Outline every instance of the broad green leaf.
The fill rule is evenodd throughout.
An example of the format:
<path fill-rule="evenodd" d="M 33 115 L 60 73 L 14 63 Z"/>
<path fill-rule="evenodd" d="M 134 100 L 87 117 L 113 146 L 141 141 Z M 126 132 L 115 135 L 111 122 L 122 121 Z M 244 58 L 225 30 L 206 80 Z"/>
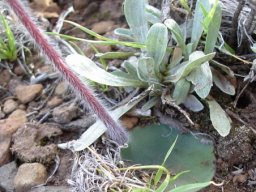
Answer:
<path fill-rule="evenodd" d="M 188 58 L 188 54 L 185 42 L 187 40 L 184 37 L 184 36 L 179 26 L 176 22 L 175 20 L 171 19 L 166 19 L 164 23 L 171 32 L 173 35 L 173 37 L 180 47 L 181 48 L 185 58 L 186 59 Z"/>
<path fill-rule="evenodd" d="M 153 59 L 154 58 L 148 57 L 142 57 L 144 58 L 140 58 L 138 62 L 137 73 L 140 80 L 145 82 L 152 83 L 157 83 L 158 81 L 154 68 L 155 67 L 155 63 Z"/>
<path fill-rule="evenodd" d="M 180 186 L 176 188 L 175 188 L 169 192 L 187 192 L 196 191 L 206 187 L 210 185 L 211 183 L 211 181 L 208 182 L 200 183 L 187 184 L 187 185 Z"/>
<path fill-rule="evenodd" d="M 130 40 L 134 40 L 134 38 L 130 29 L 120 28 L 118 28 L 114 30 L 114 33 L 119 36 Z"/>
<path fill-rule="evenodd" d="M 82 134 L 78 140 L 68 141 L 70 142 L 58 144 L 58 147 L 62 149 L 69 149 L 73 151 L 81 151 L 85 149 L 95 142 L 99 137 L 107 131 L 107 129 L 103 123 L 99 120 L 98 120 Z M 148 93 L 149 89 L 139 94 L 141 95 L 135 96 L 137 97 L 126 104 L 110 112 L 110 114 L 114 120 L 118 120 L 119 118 L 131 109 L 143 99 L 148 95 Z"/>
<path fill-rule="evenodd" d="M 191 83 L 185 79 L 180 79 L 175 85 L 174 92 L 173 90 L 173 94 L 172 96 L 175 101 L 176 104 L 178 105 L 184 102 L 186 98 L 187 97 L 190 90 Z"/>
<path fill-rule="evenodd" d="M 95 56 L 99 58 L 106 59 L 124 59 L 134 55 L 136 54 L 133 52 L 107 52 L 105 53 L 96 53 Z"/>
<path fill-rule="evenodd" d="M 207 54 L 208 53 L 214 52 L 213 51 L 216 45 L 218 37 L 220 30 L 221 21 L 222 17 L 222 12 L 221 7 L 218 2 L 217 4 L 213 6 L 216 7 L 216 11 L 215 9 L 214 14 L 210 22 L 207 30 L 207 34 L 205 46 L 205 50 L 203 51 Z"/>
<path fill-rule="evenodd" d="M 213 80 L 216 86 L 222 91 L 227 94 L 231 95 L 235 95 L 235 88 L 227 78 L 218 71 L 212 68 L 211 71 L 212 69 L 213 76 Z"/>
<path fill-rule="evenodd" d="M 146 7 L 148 3 L 147 0 L 125 0 L 124 3 L 124 12 L 126 20 L 137 42 L 143 43 L 146 41 L 146 37 L 148 32 L 148 23 L 146 19 Z"/>
<path fill-rule="evenodd" d="M 96 65 L 93 61 L 88 58 L 88 57 L 76 54 L 71 54 L 66 57 L 66 62 L 70 69 L 76 73 L 79 77 L 80 78 L 86 81 L 88 79 L 97 83 L 112 86 L 117 86 L 124 87 L 128 86 L 135 87 L 143 87 L 147 85 L 141 81 L 134 79 L 129 79 L 122 77 L 109 73 Z"/>
<path fill-rule="evenodd" d="M 168 32 L 166 26 L 160 23 L 155 23 L 157 24 L 152 25 L 148 33 L 146 43 L 146 50 L 148 51 L 148 55 L 154 59 L 154 63 L 155 63 L 154 69 L 158 77 L 160 77 L 160 65 L 165 55 L 167 47 L 168 41 Z"/>
<path fill-rule="evenodd" d="M 196 137 L 189 133 L 182 133 L 176 129 L 169 127 L 165 125 L 152 125 L 142 128 L 138 127 L 129 132 L 130 136 L 129 137 L 128 148 L 122 149 L 121 153 L 122 159 L 129 160 L 132 164 L 153 165 L 161 165 L 166 156 L 166 152 L 171 151 L 170 147 L 178 136 L 178 139 L 172 151 L 170 156 L 166 159 L 165 166 L 171 173 L 177 174 L 186 170 L 190 170 L 190 172 L 184 173 L 173 182 L 168 187 L 165 191 L 170 191 L 174 190 L 174 185 L 177 187 L 187 184 L 196 183 L 207 182 L 211 181 L 214 174 L 214 163 L 213 144 L 204 144 L 200 142 L 200 138 Z M 189 192 L 193 192 L 197 190 L 192 190 Z M 172 181 L 170 178 L 170 182 Z"/>
<path fill-rule="evenodd" d="M 196 7 L 194 12 L 194 16 L 192 30 L 191 37 L 191 41 L 193 44 L 193 50 L 197 50 L 196 49 L 201 38 L 201 36 L 203 32 L 203 27 L 202 23 L 203 23 L 205 17 L 201 8 L 202 5 L 206 11 L 209 11 L 211 6 L 209 0 L 197 0 L 196 5 Z"/>
<path fill-rule="evenodd" d="M 194 90 L 197 94 L 198 96 L 202 98 L 206 98 L 209 94 L 210 91 L 213 84 L 212 82 L 213 82 L 211 69 L 208 62 L 206 62 L 199 67 L 191 72 L 186 78 L 189 81 L 194 85 Z"/>
<path fill-rule="evenodd" d="M 188 109 L 194 112 L 198 112 L 204 109 L 204 108 L 203 104 L 193 95 L 191 94 L 187 96 L 185 101 L 183 103 L 184 106 Z"/>
<path fill-rule="evenodd" d="M 195 69 L 204 63 L 207 62 L 212 59 L 215 55 L 215 53 L 211 53 L 206 55 L 201 51 L 196 51 L 189 55 L 189 61 L 186 61 L 179 65 L 173 68 L 169 71 L 168 70 L 168 74 L 165 78 L 165 82 L 176 82 L 181 78 L 185 77 Z"/>
<path fill-rule="evenodd" d="M 210 112 L 210 118 L 213 126 L 219 134 L 223 137 L 227 136 L 230 132 L 231 126 L 229 118 L 225 112 L 217 102 L 213 99 L 209 100 L 206 100 L 209 106 Z"/>

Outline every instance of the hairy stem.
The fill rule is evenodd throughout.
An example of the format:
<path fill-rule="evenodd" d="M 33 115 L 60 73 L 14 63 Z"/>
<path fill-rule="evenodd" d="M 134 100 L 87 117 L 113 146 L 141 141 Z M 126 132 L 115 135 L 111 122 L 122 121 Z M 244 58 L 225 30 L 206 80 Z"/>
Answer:
<path fill-rule="evenodd" d="M 79 91 L 78 92 L 86 102 L 94 113 L 96 113 L 100 120 L 104 123 L 107 128 L 107 133 L 110 138 L 114 140 L 120 144 L 124 144 L 127 140 L 127 136 L 125 131 L 110 115 L 102 104 L 98 100 L 93 94 L 92 90 L 81 81 L 66 65 L 64 60 L 60 54 L 51 46 L 46 35 L 45 36 L 32 20 L 28 14 L 19 0 L 5 0 L 9 5 L 13 11 L 18 17 L 21 23 L 22 23 L 34 40 L 39 49 L 51 60 L 53 64 L 56 68 L 63 76 L 75 90 Z"/>

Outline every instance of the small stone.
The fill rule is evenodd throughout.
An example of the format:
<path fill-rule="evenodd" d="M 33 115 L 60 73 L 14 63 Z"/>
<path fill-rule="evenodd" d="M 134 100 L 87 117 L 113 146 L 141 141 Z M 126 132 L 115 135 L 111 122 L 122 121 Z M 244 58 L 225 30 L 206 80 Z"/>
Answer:
<path fill-rule="evenodd" d="M 53 72 L 52 66 L 49 64 L 50 65 L 45 65 L 37 69 L 37 73 L 45 73 L 49 74 Z"/>
<path fill-rule="evenodd" d="M 0 186 L 5 190 L 3 191 L 9 192 L 14 191 L 14 186 L 13 179 L 15 176 L 17 172 L 17 166 L 15 162 L 16 161 L 13 161 L 0 167 Z"/>
<path fill-rule="evenodd" d="M 89 0 L 81 0 L 83 1 L 79 0 L 74 0 L 73 3 L 73 5 L 75 10 L 80 10 L 84 9 L 88 6 Z"/>
<path fill-rule="evenodd" d="M 57 96 L 54 96 L 54 97 L 50 99 L 47 103 L 47 106 L 51 108 L 53 108 L 63 103 L 63 100 Z"/>
<path fill-rule="evenodd" d="M 233 183 L 245 183 L 247 181 L 248 175 L 246 174 L 238 174 L 240 175 L 235 175 L 233 178 Z"/>
<path fill-rule="evenodd" d="M 54 121 L 58 123 L 68 123 L 72 120 L 78 117 L 80 114 L 79 108 L 75 106 L 65 106 L 63 107 L 59 107 L 54 109 L 52 114 L 53 116 Z"/>
<path fill-rule="evenodd" d="M 16 110 L 10 114 L 10 116 L 6 119 L 0 120 L 0 138 L 3 137 L 8 137 L 12 135 L 20 126 L 27 122 L 26 112 L 22 110 L 18 109 Z"/>
<path fill-rule="evenodd" d="M 1 76 L 0 81 L 0 85 L 2 86 L 6 86 L 9 82 L 11 80 L 11 76 L 8 70 L 4 69 L 6 70 L 1 71 L 0 74 L 0 78 Z"/>
<path fill-rule="evenodd" d="M 20 79 L 16 78 L 15 79 L 11 79 L 9 83 L 8 84 L 8 89 L 11 94 L 12 92 L 12 95 L 15 95 L 15 91 L 18 86 L 23 85 L 25 84 L 23 83 L 22 83 Z"/>
<path fill-rule="evenodd" d="M 67 84 L 64 82 L 60 82 L 62 83 L 59 83 L 55 89 L 55 90 L 54 94 L 60 96 L 62 96 L 67 92 L 68 88 Z"/>
<path fill-rule="evenodd" d="M 137 124 L 139 120 L 137 117 L 135 117 L 125 116 L 121 118 L 121 120 L 122 124 L 125 128 L 130 129 L 134 128 Z"/>
<path fill-rule="evenodd" d="M 17 158 L 23 162 L 39 162 L 45 164 L 50 164 L 56 156 L 57 152 L 57 148 L 56 144 L 50 144 L 44 145 L 46 144 L 42 143 L 44 138 L 49 138 L 60 135 L 62 132 L 57 125 L 42 124 L 38 125 L 35 123 L 28 123 L 23 126 L 19 128 L 13 136 L 12 138 L 13 144 L 11 149 L 14 154 L 15 154 Z"/>
<path fill-rule="evenodd" d="M 17 107 L 22 110 L 26 110 L 26 106 L 23 104 L 21 104 Z"/>
<path fill-rule="evenodd" d="M 14 179 L 14 187 L 16 190 L 16 192 L 20 192 L 27 191 L 32 188 L 31 187 L 45 183 L 45 182 L 47 178 L 47 173 L 46 169 L 42 164 L 38 163 L 23 163 L 18 169 L 18 171 Z"/>
<path fill-rule="evenodd" d="M 18 103 L 12 99 L 9 99 L 5 101 L 4 104 L 3 112 L 7 114 L 11 113 L 12 112 L 18 108 Z"/>
<path fill-rule="evenodd" d="M 95 45 L 95 47 L 98 51 L 103 53 L 107 52 L 111 52 L 112 48 L 110 45 L 103 45 L 97 44 L 99 45 Z"/>
<path fill-rule="evenodd" d="M 113 48 L 109 45 L 94 45 L 97 50 L 101 53 L 110 52 L 112 49 Z M 95 55 L 95 51 L 91 48 L 93 47 L 87 47 L 85 51 L 85 53 L 88 57 L 88 55 L 94 56 Z"/>
<path fill-rule="evenodd" d="M 25 104 L 31 101 L 42 92 L 43 88 L 43 85 L 39 84 L 35 84 L 33 85 L 26 85 L 28 86 L 21 85 L 17 87 L 16 87 L 15 91 L 18 99 L 24 104 Z"/>
<path fill-rule="evenodd" d="M 0 167 L 7 163 L 9 163 L 11 160 L 11 152 L 10 150 L 11 138 L 1 138 L 0 136 Z"/>
<path fill-rule="evenodd" d="M 25 75 L 24 74 L 24 69 L 19 65 L 14 68 L 14 73 L 19 76 Z"/>
<path fill-rule="evenodd" d="M 112 30 L 114 25 L 114 22 L 112 21 L 102 21 L 97 23 L 96 23 L 92 25 L 92 31 L 93 31 L 99 34 L 104 34 Z"/>

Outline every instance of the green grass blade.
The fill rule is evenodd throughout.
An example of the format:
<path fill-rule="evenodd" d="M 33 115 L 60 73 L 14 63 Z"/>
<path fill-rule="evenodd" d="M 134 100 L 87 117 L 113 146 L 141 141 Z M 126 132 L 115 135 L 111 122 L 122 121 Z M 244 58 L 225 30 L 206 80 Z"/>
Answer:
<path fill-rule="evenodd" d="M 181 186 L 178 187 L 170 191 L 171 192 L 189 192 L 194 191 L 198 189 L 201 189 L 210 185 L 211 183 L 211 181 L 208 182 L 200 183 L 189 184 Z"/>
<path fill-rule="evenodd" d="M 96 53 L 95 56 L 99 58 L 106 59 L 125 59 L 131 56 L 135 55 L 135 53 L 133 52 L 108 52 L 104 53 Z"/>
<path fill-rule="evenodd" d="M 211 19 L 211 20 L 207 29 L 207 34 L 205 46 L 204 52 L 207 53 L 205 54 L 213 52 L 216 45 L 220 30 L 221 20 L 222 16 L 222 12 L 221 7 L 218 2 L 217 3 L 213 8 L 215 8 L 214 14 Z"/>
<path fill-rule="evenodd" d="M 203 12 L 201 8 L 201 6 L 203 6 L 205 10 L 209 11 L 210 9 L 210 5 L 209 0 L 197 0 L 194 17 L 193 20 L 192 30 L 191 37 L 191 41 L 193 44 L 193 51 L 196 50 L 196 49 L 201 38 L 201 36 L 203 32 L 203 22 L 205 17 Z"/>

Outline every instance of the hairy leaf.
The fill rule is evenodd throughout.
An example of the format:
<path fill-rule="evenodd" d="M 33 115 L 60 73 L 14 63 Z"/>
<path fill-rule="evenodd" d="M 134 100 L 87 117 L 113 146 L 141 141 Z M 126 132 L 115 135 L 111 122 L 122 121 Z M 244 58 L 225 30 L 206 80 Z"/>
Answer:
<path fill-rule="evenodd" d="M 235 88 L 231 83 L 226 77 L 216 70 L 212 68 L 211 71 L 212 69 L 213 76 L 213 80 L 217 87 L 222 91 L 227 94 L 231 95 L 235 95 Z"/>
<path fill-rule="evenodd" d="M 196 5 L 193 22 L 191 38 L 191 42 L 193 43 L 193 50 L 195 50 L 198 45 L 200 39 L 203 32 L 203 22 L 205 17 L 203 13 L 202 7 L 207 11 L 211 10 L 210 9 L 210 4 L 209 0 L 197 0 Z"/>
<path fill-rule="evenodd" d="M 151 27 L 148 33 L 147 38 L 146 44 L 146 48 L 148 52 L 148 55 L 154 59 L 154 65 L 155 63 L 154 69 L 157 75 L 160 77 L 160 65 L 165 55 L 167 47 L 168 41 L 168 32 L 166 26 L 160 23 L 157 23 L 152 26 Z"/>
<path fill-rule="evenodd" d="M 132 33 L 130 29 L 120 28 L 118 28 L 114 30 L 114 33 L 119 36 L 130 40 L 134 40 L 133 34 Z"/>
<path fill-rule="evenodd" d="M 153 58 L 149 57 L 142 57 L 144 58 L 140 58 L 139 61 L 137 69 L 137 73 L 140 80 L 146 82 L 150 83 L 154 83 L 158 82 L 158 78 L 157 77 L 154 69 L 155 65 Z"/>
<path fill-rule="evenodd" d="M 148 23 L 146 19 L 146 5 L 148 4 L 147 0 L 125 0 L 124 3 L 124 12 L 126 20 L 136 40 L 137 41 L 143 43 L 145 42 L 148 31 Z"/>
<path fill-rule="evenodd" d="M 213 8 L 211 9 L 215 8 L 214 14 L 211 19 L 209 25 L 207 29 L 207 34 L 205 46 L 205 50 L 203 51 L 207 54 L 208 53 L 214 52 L 213 51 L 216 45 L 218 36 L 219 36 L 219 32 L 221 23 L 222 14 L 221 7 L 217 1 L 216 2 Z"/>
<path fill-rule="evenodd" d="M 127 86 L 138 87 L 144 87 L 145 85 L 146 84 L 141 81 L 134 79 L 122 77 L 109 73 L 96 65 L 93 61 L 88 58 L 88 57 L 76 54 L 71 54 L 66 57 L 66 62 L 71 69 L 73 71 L 82 79 L 86 80 L 88 79 L 97 83 L 112 86 L 118 86 L 123 87 Z"/>
<path fill-rule="evenodd" d="M 203 104 L 193 95 L 191 94 L 187 96 L 185 101 L 183 103 L 184 106 L 190 110 L 194 112 L 198 112 L 204 109 L 204 108 Z"/>
<path fill-rule="evenodd" d="M 171 19 L 166 19 L 164 23 L 172 33 L 173 35 L 173 37 L 178 44 L 182 50 L 182 51 L 184 55 L 186 60 L 188 58 L 188 54 L 187 49 L 185 42 L 186 39 L 185 39 L 183 34 L 179 26 L 176 22 L 175 20 Z"/>
<path fill-rule="evenodd" d="M 191 83 L 185 79 L 180 79 L 175 85 L 174 92 L 173 90 L 173 94 L 172 96 L 175 101 L 176 104 L 178 105 L 182 103 L 186 100 L 186 98 L 188 95 L 190 89 Z"/>
<path fill-rule="evenodd" d="M 196 51 L 189 55 L 189 61 L 186 61 L 179 65 L 175 67 L 168 71 L 168 75 L 165 78 L 165 82 L 176 82 L 181 78 L 185 77 L 194 70 L 204 63 L 207 62 L 212 59 L 215 55 L 215 53 L 211 53 L 206 55 L 201 51 Z"/>
<path fill-rule="evenodd" d="M 186 78 L 189 81 L 194 85 L 194 90 L 197 94 L 198 96 L 202 98 L 206 98 L 208 96 L 212 86 L 212 74 L 211 69 L 208 62 L 206 62 L 199 67 L 191 72 Z"/>
<path fill-rule="evenodd" d="M 209 100 L 206 100 L 209 106 L 210 112 L 210 118 L 213 126 L 219 134 L 223 137 L 227 136 L 230 132 L 231 126 L 230 121 L 226 113 L 225 112 L 217 102 L 213 99 Z"/>

